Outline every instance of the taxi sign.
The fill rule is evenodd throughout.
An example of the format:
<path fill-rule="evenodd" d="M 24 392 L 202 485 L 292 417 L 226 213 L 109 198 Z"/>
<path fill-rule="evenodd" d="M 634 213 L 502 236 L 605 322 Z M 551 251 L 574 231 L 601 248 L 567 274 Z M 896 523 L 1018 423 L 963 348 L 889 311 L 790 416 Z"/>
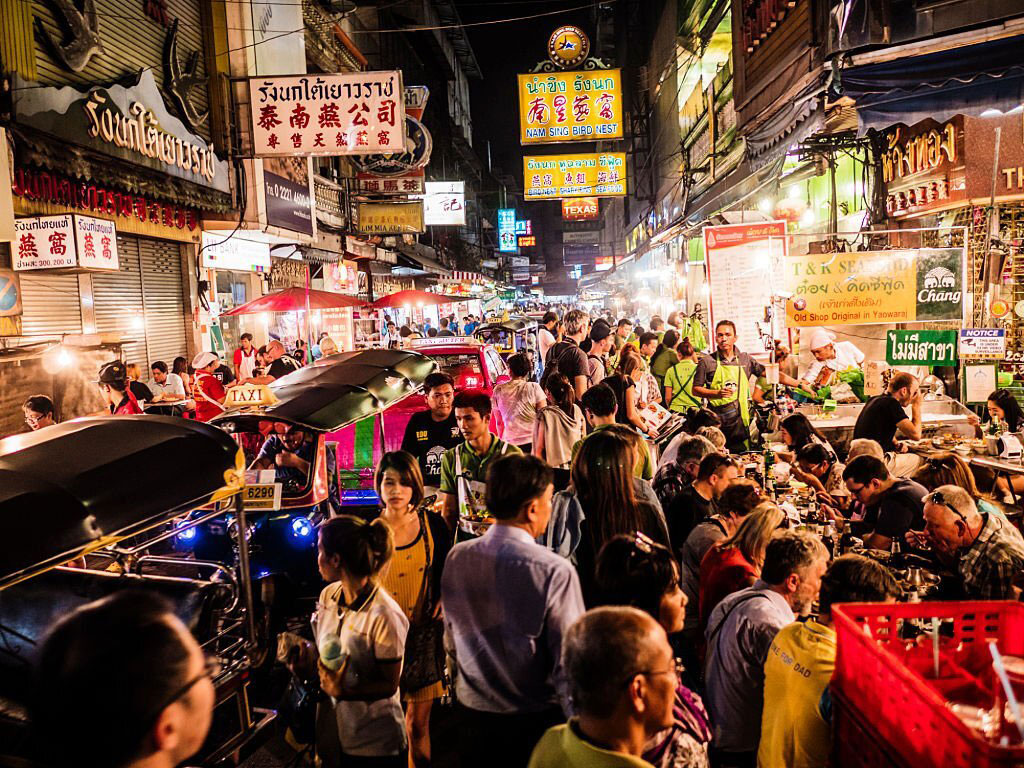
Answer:
<path fill-rule="evenodd" d="M 236 408 L 266 406 L 272 405 L 277 402 L 277 398 L 270 389 L 268 385 L 250 384 L 246 384 L 228 388 L 224 403 L 227 408 Z"/>
<path fill-rule="evenodd" d="M 444 337 L 438 336 L 436 337 L 430 337 L 413 340 L 410 345 L 412 349 L 456 345 L 471 345 L 478 346 L 480 342 L 472 337 L 466 336 L 454 336 Z"/>
<path fill-rule="evenodd" d="M 276 511 L 281 509 L 282 483 L 246 484 L 243 493 L 244 506 L 246 510 L 267 510 Z"/>

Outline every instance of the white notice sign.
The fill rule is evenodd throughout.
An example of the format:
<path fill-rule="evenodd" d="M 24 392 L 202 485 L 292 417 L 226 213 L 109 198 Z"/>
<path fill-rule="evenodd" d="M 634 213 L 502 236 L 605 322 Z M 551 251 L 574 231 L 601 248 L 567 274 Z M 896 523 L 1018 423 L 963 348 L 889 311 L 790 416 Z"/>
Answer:
<path fill-rule="evenodd" d="M 113 221 L 75 214 L 74 218 L 75 224 L 75 239 L 78 255 L 78 266 L 85 268 L 119 270 L 116 229 Z"/>
<path fill-rule="evenodd" d="M 72 268 L 76 266 L 76 257 L 73 218 L 69 213 L 64 215 L 21 218 L 15 220 L 16 239 L 13 245 L 12 257 L 13 267 L 15 271 L 42 269 Z"/>

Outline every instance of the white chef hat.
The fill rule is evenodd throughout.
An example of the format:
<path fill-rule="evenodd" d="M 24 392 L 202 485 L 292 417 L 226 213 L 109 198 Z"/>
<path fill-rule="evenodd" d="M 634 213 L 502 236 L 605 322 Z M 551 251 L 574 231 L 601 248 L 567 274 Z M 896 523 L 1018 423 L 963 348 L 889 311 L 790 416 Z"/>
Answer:
<path fill-rule="evenodd" d="M 832 344 L 835 338 L 834 334 L 820 327 L 816 327 L 811 330 L 809 336 L 809 341 L 808 348 L 813 351 L 824 348 Z"/>

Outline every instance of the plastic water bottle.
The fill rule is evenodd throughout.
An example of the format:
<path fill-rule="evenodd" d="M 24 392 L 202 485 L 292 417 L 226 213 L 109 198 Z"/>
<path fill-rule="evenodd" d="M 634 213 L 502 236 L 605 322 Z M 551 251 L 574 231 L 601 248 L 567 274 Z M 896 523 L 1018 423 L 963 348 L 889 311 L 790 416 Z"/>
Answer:
<path fill-rule="evenodd" d="M 320 659 L 326 668 L 332 671 L 337 671 L 341 666 L 344 658 L 341 645 L 336 637 L 332 637 L 324 641 L 320 649 Z"/>

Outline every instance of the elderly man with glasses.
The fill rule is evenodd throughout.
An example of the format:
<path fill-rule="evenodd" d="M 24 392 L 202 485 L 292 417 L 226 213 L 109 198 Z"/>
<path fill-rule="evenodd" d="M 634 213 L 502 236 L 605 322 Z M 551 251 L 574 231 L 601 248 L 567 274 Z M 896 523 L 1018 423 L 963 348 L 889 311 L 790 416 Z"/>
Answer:
<path fill-rule="evenodd" d="M 925 538 L 941 559 L 955 561 L 956 572 L 960 578 L 965 599 L 995 600 L 1016 599 L 1014 583 L 1024 568 L 1024 538 L 1006 519 L 996 515 L 979 511 L 972 497 L 960 487 L 945 484 L 924 498 L 924 536 L 911 534 L 907 537 L 910 544 L 919 544 Z"/>

